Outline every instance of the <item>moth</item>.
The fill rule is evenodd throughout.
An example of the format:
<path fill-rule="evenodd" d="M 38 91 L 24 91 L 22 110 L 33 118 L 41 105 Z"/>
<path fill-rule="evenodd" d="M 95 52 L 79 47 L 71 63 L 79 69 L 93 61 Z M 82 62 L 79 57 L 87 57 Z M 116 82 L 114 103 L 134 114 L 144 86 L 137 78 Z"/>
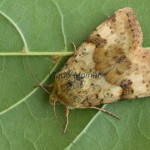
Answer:
<path fill-rule="evenodd" d="M 146 97 L 150 96 L 150 68 L 149 70 L 150 62 L 150 51 L 146 50 L 142 47 L 142 43 L 143 37 L 140 25 L 136 18 L 135 14 L 131 8 L 126 7 L 117 11 L 110 17 L 96 28 L 96 29 L 79 48 L 75 50 L 73 55 L 69 59 L 60 72 L 57 73 L 55 77 L 55 81 L 53 85 L 53 90 L 50 96 L 50 103 L 55 105 L 56 102 L 60 103 L 64 105 L 66 109 L 66 125 L 64 131 L 65 133 L 68 125 L 68 115 L 70 109 L 96 109 L 110 114 L 116 117 L 118 117 L 108 111 L 97 107 L 96 106 L 103 104 L 111 103 L 119 101 L 123 99 L 132 99 L 137 98 Z"/>

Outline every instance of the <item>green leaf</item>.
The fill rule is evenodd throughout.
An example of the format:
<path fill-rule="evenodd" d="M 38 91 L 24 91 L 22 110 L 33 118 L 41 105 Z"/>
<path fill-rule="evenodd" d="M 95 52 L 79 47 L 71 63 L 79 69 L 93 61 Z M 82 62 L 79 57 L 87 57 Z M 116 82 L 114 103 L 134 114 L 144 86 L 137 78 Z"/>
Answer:
<path fill-rule="evenodd" d="M 99 149 L 106 150 L 110 149 L 115 150 L 124 150 L 131 149 L 131 150 L 135 149 L 139 150 L 144 149 L 146 150 L 149 149 L 150 143 L 149 144 L 150 138 L 150 129 L 149 124 L 150 120 L 149 115 L 150 115 L 149 106 L 149 98 L 133 101 L 122 101 L 114 104 L 106 105 L 105 109 L 110 111 L 116 114 L 118 114 L 121 119 L 119 120 L 115 119 L 100 112 L 96 114 L 85 129 L 78 136 L 74 141 L 72 145 L 71 143 L 66 149 L 76 150 L 80 149 L 80 147 L 85 150 L 91 149 L 91 145 L 92 145 L 92 149 L 96 150 Z"/>
<path fill-rule="evenodd" d="M 113 104 L 105 105 L 106 109 L 120 116 L 121 120 L 119 121 L 105 114 L 98 112 L 95 116 L 96 110 L 74 110 L 70 111 L 69 122 L 69 126 L 66 134 L 61 133 L 65 123 L 64 107 L 60 105 L 56 106 L 57 120 L 54 116 L 53 111 L 53 106 L 49 105 L 49 95 L 42 90 L 34 87 L 37 84 L 31 75 L 29 65 L 31 66 L 31 70 L 40 83 L 48 84 L 54 82 L 54 73 L 62 67 L 66 60 L 66 58 L 56 63 L 53 60 L 51 56 L 44 56 L 38 57 L 35 55 L 49 55 L 58 54 L 64 56 L 71 54 L 73 50 L 72 40 L 78 47 L 100 23 L 117 10 L 126 6 L 132 7 L 136 13 L 142 28 L 144 36 L 143 47 L 150 47 L 149 37 L 150 37 L 149 27 L 150 21 L 148 13 L 150 13 L 149 0 L 112 0 L 91 0 L 75 0 L 33 0 L 0 0 L 0 20 L 1 24 L 0 37 L 0 120 L 0 149 L 11 150 L 21 149 L 24 150 L 36 149 L 40 150 L 71 149 L 92 149 L 107 149 L 148 149 L 150 146 L 149 141 L 150 137 L 149 116 L 150 112 L 148 108 L 150 104 L 149 98 L 144 98 L 140 100 L 124 101 Z M 31 57 L 23 55 L 34 55 Z M 60 126 L 56 122 L 59 121 Z"/>

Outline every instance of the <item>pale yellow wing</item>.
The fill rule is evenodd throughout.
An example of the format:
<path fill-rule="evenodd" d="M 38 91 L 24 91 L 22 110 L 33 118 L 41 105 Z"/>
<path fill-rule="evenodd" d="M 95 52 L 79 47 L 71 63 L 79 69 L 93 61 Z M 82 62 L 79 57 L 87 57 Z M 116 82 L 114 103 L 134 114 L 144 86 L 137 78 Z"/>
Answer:
<path fill-rule="evenodd" d="M 51 96 L 51 102 L 56 100 L 70 107 L 79 108 L 93 106 L 105 103 L 109 103 L 117 101 L 124 98 L 128 98 L 129 99 L 137 97 L 143 97 L 150 96 L 150 77 L 149 73 L 150 69 L 149 67 L 150 63 L 150 52 L 145 50 L 141 48 L 142 40 L 142 34 L 141 29 L 137 20 L 134 13 L 131 8 L 126 8 L 119 10 L 100 25 L 78 49 L 69 59 L 67 63 L 57 75 L 55 82 L 55 88 Z M 63 74 L 70 74 L 67 76 L 59 76 Z"/>

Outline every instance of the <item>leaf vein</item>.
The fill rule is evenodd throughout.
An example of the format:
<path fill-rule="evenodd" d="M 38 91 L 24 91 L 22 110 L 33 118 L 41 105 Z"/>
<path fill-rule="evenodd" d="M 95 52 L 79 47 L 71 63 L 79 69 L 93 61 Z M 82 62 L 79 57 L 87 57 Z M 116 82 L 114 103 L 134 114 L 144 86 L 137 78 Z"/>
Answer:
<path fill-rule="evenodd" d="M 0 14 L 10 22 L 15 28 L 19 34 L 24 44 L 26 51 L 30 50 L 29 49 L 27 43 L 23 34 L 21 30 L 18 26 L 13 20 L 11 20 L 13 19 L 8 16 L 3 12 L 1 11 L 3 10 L 0 10 Z"/>
<path fill-rule="evenodd" d="M 64 48 L 67 52 L 67 40 L 65 35 L 64 22 L 64 17 L 58 4 L 56 1 L 52 0 L 52 1 L 55 5 L 60 15 L 61 19 L 61 28 L 64 40 Z"/>

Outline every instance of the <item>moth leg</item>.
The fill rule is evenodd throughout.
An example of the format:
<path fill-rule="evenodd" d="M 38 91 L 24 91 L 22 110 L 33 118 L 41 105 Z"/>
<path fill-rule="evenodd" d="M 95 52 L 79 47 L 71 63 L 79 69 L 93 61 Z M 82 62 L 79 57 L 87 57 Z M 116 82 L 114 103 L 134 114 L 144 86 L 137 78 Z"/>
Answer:
<path fill-rule="evenodd" d="M 99 110 L 100 111 L 108 114 L 116 118 L 116 119 L 120 119 L 117 115 L 113 114 L 113 113 L 101 108 L 95 107 L 87 107 L 87 108 Z"/>
<path fill-rule="evenodd" d="M 65 106 L 65 110 L 66 122 L 64 130 L 64 132 L 65 134 L 68 127 L 68 120 L 69 110 L 67 106 Z"/>
<path fill-rule="evenodd" d="M 74 46 L 74 52 L 75 50 L 76 52 L 77 48 L 74 42 L 72 42 L 73 48 Z"/>

